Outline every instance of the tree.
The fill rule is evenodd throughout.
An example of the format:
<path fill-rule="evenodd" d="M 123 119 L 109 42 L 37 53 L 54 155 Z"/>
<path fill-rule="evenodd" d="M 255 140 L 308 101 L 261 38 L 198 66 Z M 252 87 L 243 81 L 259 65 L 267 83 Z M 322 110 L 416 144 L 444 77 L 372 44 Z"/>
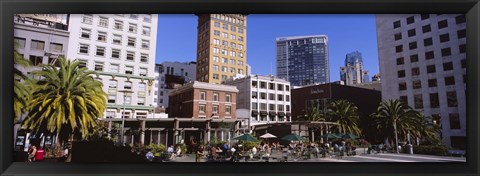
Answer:
<path fill-rule="evenodd" d="M 349 133 L 357 135 L 360 135 L 361 131 L 359 127 L 359 122 L 360 116 L 359 118 L 358 108 L 352 103 L 345 100 L 336 100 L 331 103 L 329 108 L 328 109 L 327 121 L 334 122 L 338 123 L 338 125 L 332 127 L 333 130 L 339 133 Z"/>
<path fill-rule="evenodd" d="M 14 70 L 14 109 L 15 119 L 19 118 L 21 114 L 26 112 L 31 96 L 28 85 L 28 82 L 31 80 L 21 71 L 20 71 L 18 67 L 25 67 L 30 66 L 30 62 L 27 60 L 25 60 L 19 52 L 15 50 L 14 53 L 14 61 L 15 65 Z"/>
<path fill-rule="evenodd" d="M 102 82 L 93 79 L 92 74 L 97 74 L 93 71 L 90 71 L 85 68 L 80 67 L 80 62 L 68 60 L 60 56 L 57 61 L 59 64 L 59 69 L 53 65 L 42 65 L 42 70 L 33 72 L 33 74 L 42 78 L 36 82 L 33 91 L 32 99 L 29 103 L 30 112 L 23 122 L 23 126 L 37 134 L 44 133 L 57 134 L 60 143 L 62 142 L 79 138 L 83 139 L 91 133 L 96 125 L 96 119 L 102 117 L 106 108 L 107 95 L 102 89 Z M 69 152 L 69 159 L 72 153 Z"/>
<path fill-rule="evenodd" d="M 306 113 L 304 117 L 304 120 L 309 121 L 325 121 L 325 119 L 323 115 L 324 114 L 321 114 L 318 108 L 313 106 L 309 108 L 308 108 Z"/>

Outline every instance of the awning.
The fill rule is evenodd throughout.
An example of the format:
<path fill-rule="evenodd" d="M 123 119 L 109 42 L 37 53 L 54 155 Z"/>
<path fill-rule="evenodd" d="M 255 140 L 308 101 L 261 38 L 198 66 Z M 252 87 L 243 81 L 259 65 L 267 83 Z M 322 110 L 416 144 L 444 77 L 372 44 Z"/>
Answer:
<path fill-rule="evenodd" d="M 280 117 L 284 117 L 285 115 L 285 113 L 283 112 L 278 112 L 278 116 Z"/>
<path fill-rule="evenodd" d="M 287 112 L 286 115 L 287 117 L 291 117 L 291 113 L 289 112 Z"/>
<path fill-rule="evenodd" d="M 252 110 L 251 116 L 252 114 L 252 116 L 256 116 L 260 113 L 256 110 Z"/>
<path fill-rule="evenodd" d="M 260 111 L 260 115 L 263 116 L 267 116 L 268 115 L 267 111 Z"/>
<path fill-rule="evenodd" d="M 277 113 L 272 111 L 270 113 L 269 111 L 269 116 L 276 116 Z"/>

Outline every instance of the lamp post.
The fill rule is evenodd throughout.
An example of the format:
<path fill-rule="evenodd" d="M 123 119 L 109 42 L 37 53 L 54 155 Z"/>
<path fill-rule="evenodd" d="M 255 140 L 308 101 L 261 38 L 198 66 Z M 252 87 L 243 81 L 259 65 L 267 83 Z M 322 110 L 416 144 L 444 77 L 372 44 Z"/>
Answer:
<path fill-rule="evenodd" d="M 120 92 L 124 93 L 123 106 L 122 118 L 121 135 L 120 142 L 123 147 L 124 143 L 124 131 L 125 117 L 124 119 L 126 106 L 125 100 L 126 101 L 127 94 L 132 93 L 134 93 L 130 90 L 121 90 L 118 92 Z"/>
<path fill-rule="evenodd" d="M 396 153 L 399 154 L 398 147 L 398 141 L 397 132 L 396 123 L 396 119 L 394 119 L 393 122 L 394 127 L 395 139 L 396 144 L 395 149 L 396 147 Z"/>

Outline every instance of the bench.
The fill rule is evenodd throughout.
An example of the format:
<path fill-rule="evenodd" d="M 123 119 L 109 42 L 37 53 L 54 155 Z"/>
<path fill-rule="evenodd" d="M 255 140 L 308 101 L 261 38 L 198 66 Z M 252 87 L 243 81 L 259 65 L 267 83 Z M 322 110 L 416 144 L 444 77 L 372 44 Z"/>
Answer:
<path fill-rule="evenodd" d="M 448 150 L 448 151 L 447 153 L 451 156 L 459 156 L 461 157 L 466 155 L 466 154 L 465 150 Z"/>

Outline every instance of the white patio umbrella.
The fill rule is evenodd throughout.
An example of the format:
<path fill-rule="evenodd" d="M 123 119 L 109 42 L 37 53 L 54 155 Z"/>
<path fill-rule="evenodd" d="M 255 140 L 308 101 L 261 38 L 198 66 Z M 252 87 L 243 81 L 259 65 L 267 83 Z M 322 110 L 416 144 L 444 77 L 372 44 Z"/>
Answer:
<path fill-rule="evenodd" d="M 271 138 L 277 138 L 277 137 L 269 133 L 267 133 L 259 137 L 262 138 L 266 139 Z"/>

